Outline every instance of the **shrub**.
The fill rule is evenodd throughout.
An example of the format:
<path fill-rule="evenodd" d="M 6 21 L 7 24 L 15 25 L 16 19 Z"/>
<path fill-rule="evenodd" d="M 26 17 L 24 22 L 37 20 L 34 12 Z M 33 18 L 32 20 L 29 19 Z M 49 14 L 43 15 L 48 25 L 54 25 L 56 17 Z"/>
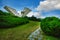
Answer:
<path fill-rule="evenodd" d="M 21 18 L 16 16 L 11 15 L 8 13 L 1 11 L 0 14 L 1 12 L 0 19 L 0 28 L 7 28 L 14 27 L 20 25 L 25 24 L 29 22 L 29 20 L 25 18 Z"/>
<path fill-rule="evenodd" d="M 1 18 L 0 19 L 0 28 L 4 28 L 13 27 L 20 25 L 25 24 L 29 22 L 26 18 L 17 18 L 9 16 L 5 16 Z"/>
<path fill-rule="evenodd" d="M 60 37 L 60 19 L 55 17 L 47 17 L 41 21 L 41 28 L 43 32 L 47 35 L 55 36 L 56 37 Z"/>

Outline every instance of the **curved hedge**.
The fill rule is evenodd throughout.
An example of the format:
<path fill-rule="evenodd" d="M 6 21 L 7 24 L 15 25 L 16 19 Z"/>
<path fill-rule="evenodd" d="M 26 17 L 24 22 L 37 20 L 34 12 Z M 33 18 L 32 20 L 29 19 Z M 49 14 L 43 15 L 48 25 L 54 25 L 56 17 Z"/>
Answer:
<path fill-rule="evenodd" d="M 14 27 L 20 25 L 25 24 L 29 22 L 28 19 L 24 18 L 18 18 L 20 17 L 15 18 L 17 17 L 7 16 L 0 16 L 0 28 L 7 28 Z"/>
<path fill-rule="evenodd" d="M 13 27 L 24 24 L 28 23 L 30 21 L 28 19 L 24 18 L 20 17 L 22 18 L 12 15 L 11 13 L 5 12 L 4 12 L 0 10 L 0 28 L 8 28 Z"/>
<path fill-rule="evenodd" d="M 60 19 L 55 17 L 47 17 L 41 21 L 41 28 L 43 32 L 47 35 L 55 36 L 56 37 L 60 37 Z"/>

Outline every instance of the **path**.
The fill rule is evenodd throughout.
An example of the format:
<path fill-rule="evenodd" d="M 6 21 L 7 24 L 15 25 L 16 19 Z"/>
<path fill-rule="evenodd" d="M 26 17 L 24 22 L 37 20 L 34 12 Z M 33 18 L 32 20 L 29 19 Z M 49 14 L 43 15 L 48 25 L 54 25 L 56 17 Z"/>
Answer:
<path fill-rule="evenodd" d="M 27 38 L 30 40 L 42 40 L 43 36 L 42 37 L 40 26 L 38 29 L 31 33 L 31 35 Z"/>

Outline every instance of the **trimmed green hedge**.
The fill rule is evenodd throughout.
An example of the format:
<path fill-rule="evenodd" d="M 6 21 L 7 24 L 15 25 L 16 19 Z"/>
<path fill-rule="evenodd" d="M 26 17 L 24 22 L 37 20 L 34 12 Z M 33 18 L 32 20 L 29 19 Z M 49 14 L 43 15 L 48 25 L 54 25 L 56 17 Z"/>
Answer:
<path fill-rule="evenodd" d="M 29 22 L 29 20 L 25 18 L 21 18 L 16 16 L 14 16 L 8 13 L 1 11 L 0 12 L 0 28 L 7 28 L 14 27 L 20 25 L 25 24 Z"/>
<path fill-rule="evenodd" d="M 10 27 L 14 27 L 20 25 L 25 24 L 29 22 L 26 18 L 18 18 L 7 16 L 3 16 L 5 17 L 0 17 L 0 28 Z"/>
<path fill-rule="evenodd" d="M 47 17 L 41 21 L 41 28 L 43 32 L 47 35 L 55 36 L 56 37 L 60 37 L 60 19 L 55 17 Z"/>

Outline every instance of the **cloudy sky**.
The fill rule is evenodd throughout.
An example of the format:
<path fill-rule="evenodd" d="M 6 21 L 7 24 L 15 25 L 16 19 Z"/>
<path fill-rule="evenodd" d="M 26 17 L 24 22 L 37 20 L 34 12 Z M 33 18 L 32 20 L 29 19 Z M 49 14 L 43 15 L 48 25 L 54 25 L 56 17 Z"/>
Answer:
<path fill-rule="evenodd" d="M 60 17 L 60 0 L 45 0 L 41 2 L 40 0 L 40 2 L 36 9 L 40 12 L 42 18 L 52 16 Z"/>
<path fill-rule="evenodd" d="M 38 17 L 44 18 L 49 16 L 53 16 L 60 17 L 60 0 L 0 0 L 0 9 L 4 11 L 5 11 L 3 7 L 6 5 L 11 7 L 15 9 L 19 12 L 21 12 L 21 9 L 22 11 L 24 7 L 27 7 L 31 9 L 32 10 L 27 16 L 31 17 L 33 14 L 34 16 L 40 18 Z"/>

